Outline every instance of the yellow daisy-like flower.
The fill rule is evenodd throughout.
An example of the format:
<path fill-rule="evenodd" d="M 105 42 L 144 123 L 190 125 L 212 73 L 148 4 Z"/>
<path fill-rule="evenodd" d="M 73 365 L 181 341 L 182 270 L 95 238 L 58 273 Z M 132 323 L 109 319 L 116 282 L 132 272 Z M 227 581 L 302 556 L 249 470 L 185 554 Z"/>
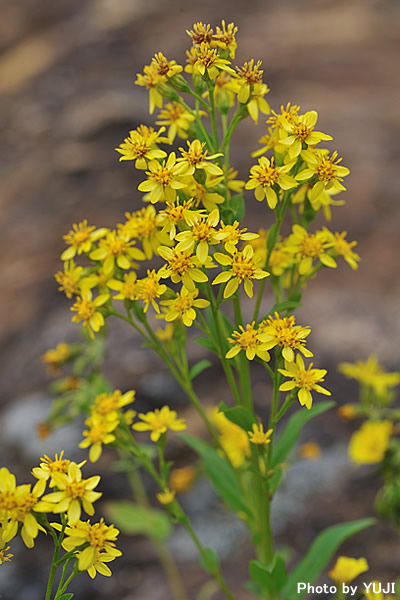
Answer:
<path fill-rule="evenodd" d="M 219 184 L 223 178 L 219 177 L 214 177 L 206 176 L 205 186 L 201 184 L 194 179 L 188 188 L 187 193 L 192 197 L 193 205 L 197 208 L 201 203 L 207 211 L 211 212 L 216 209 L 219 205 L 224 203 L 225 199 L 220 193 L 213 191 Z"/>
<path fill-rule="evenodd" d="M 213 80 L 218 76 L 221 71 L 226 71 L 232 74 L 236 73 L 230 66 L 230 61 L 219 56 L 217 49 L 212 49 L 207 42 L 202 42 L 199 46 L 197 45 L 192 48 L 190 52 L 187 52 L 188 59 L 187 60 L 188 64 L 185 68 L 186 72 L 203 76 L 207 73 L 209 79 Z"/>
<path fill-rule="evenodd" d="M 247 103 L 256 84 L 262 83 L 263 70 L 260 69 L 262 61 L 258 61 L 254 65 L 254 58 L 249 61 L 244 63 L 242 67 L 236 67 L 238 73 L 235 73 L 238 83 L 238 101 L 243 104 Z"/>
<path fill-rule="evenodd" d="M 165 158 L 166 152 L 158 148 L 157 143 L 165 140 L 165 138 L 160 138 L 161 134 L 166 130 L 163 126 L 157 133 L 152 127 L 141 125 L 135 130 L 130 131 L 129 137 L 125 138 L 123 143 L 115 150 L 121 154 L 120 161 L 135 160 L 135 168 L 145 170 L 149 161 Z"/>
<path fill-rule="evenodd" d="M 154 68 L 157 73 L 163 78 L 163 81 L 166 81 L 179 73 L 183 70 L 182 66 L 177 64 L 175 60 L 169 61 L 167 59 L 160 51 L 153 56 L 151 64 Z"/>
<path fill-rule="evenodd" d="M 159 253 L 162 258 L 168 262 L 168 266 L 162 267 L 160 276 L 165 278 L 169 277 L 173 283 L 177 283 L 181 282 L 192 293 L 196 288 L 194 283 L 202 283 L 208 281 L 207 275 L 199 268 L 200 264 L 199 260 L 189 252 L 184 252 L 180 251 L 175 248 L 170 248 L 162 246 L 159 249 Z M 208 261 L 202 266 L 209 267 L 214 266 L 209 256 Z"/>
<path fill-rule="evenodd" d="M 105 228 L 97 229 L 93 226 L 88 226 L 87 219 L 77 224 L 74 224 L 72 230 L 67 234 L 62 237 L 69 246 L 62 254 L 61 258 L 63 261 L 72 259 L 77 254 L 87 253 L 92 249 L 92 244 L 98 240 L 106 234 L 108 230 Z"/>
<path fill-rule="evenodd" d="M 332 189 L 324 190 L 315 198 L 310 195 L 313 188 L 312 184 L 306 183 L 296 190 L 291 199 L 292 203 L 298 205 L 300 214 L 304 213 L 306 198 L 310 203 L 312 208 L 315 212 L 319 212 L 322 209 L 324 216 L 327 221 L 331 221 L 332 215 L 331 206 L 340 206 L 345 204 L 344 200 L 336 200 L 332 197 L 340 193 L 340 191 Z"/>
<path fill-rule="evenodd" d="M 369 568 L 366 558 L 361 558 L 357 559 L 344 556 L 340 556 L 337 560 L 334 567 L 328 574 L 330 578 L 334 580 L 338 584 L 347 584 L 351 582 L 362 573 L 367 572 Z"/>
<path fill-rule="evenodd" d="M 291 170 L 293 165 L 289 164 L 279 167 L 274 165 L 274 157 L 270 160 L 265 157 L 260 157 L 258 165 L 251 166 L 250 173 L 250 179 L 245 185 L 245 189 L 254 189 L 255 198 L 259 201 L 263 201 L 266 197 L 268 205 L 271 209 L 275 208 L 278 202 L 277 189 L 288 190 L 297 186 L 295 179 L 286 174 Z"/>
<path fill-rule="evenodd" d="M 80 467 L 74 462 L 70 462 L 67 473 L 60 473 L 54 472 L 52 477 L 55 485 L 59 490 L 43 496 L 40 502 L 36 505 L 35 510 L 39 512 L 67 513 L 69 525 L 72 525 L 79 521 L 81 514 L 81 505 L 87 514 L 94 515 L 93 503 L 101 497 L 102 493 L 93 491 L 100 481 L 100 476 L 93 476 L 86 480 L 82 479 L 82 473 Z"/>
<path fill-rule="evenodd" d="M 251 324 L 247 324 L 245 329 L 240 325 L 239 327 L 240 331 L 234 331 L 231 338 L 227 339 L 233 346 L 226 354 L 226 358 L 232 358 L 237 355 L 240 351 L 245 350 L 247 360 L 252 360 L 257 356 L 266 362 L 270 361 L 270 356 L 268 350 L 268 345 L 264 343 L 266 337 L 261 330 L 256 330 L 254 320 Z"/>
<path fill-rule="evenodd" d="M 279 131 L 279 137 L 282 139 L 287 137 L 287 132 L 283 124 L 289 123 L 294 125 L 299 119 L 298 113 L 301 108 L 297 105 L 292 105 L 289 101 L 286 106 L 281 105 L 280 109 L 280 113 L 278 113 L 273 109 L 270 116 L 265 123 L 270 124 Z"/>
<path fill-rule="evenodd" d="M 268 445 L 271 441 L 270 437 L 274 429 L 270 429 L 265 432 L 264 431 L 262 422 L 258 424 L 253 424 L 252 431 L 248 431 L 249 438 L 251 443 L 258 445 Z"/>
<path fill-rule="evenodd" d="M 351 438 L 349 448 L 349 454 L 353 461 L 359 464 L 375 464 L 382 461 L 386 453 L 393 430 L 393 425 L 391 421 L 386 420 L 384 421 L 366 421 L 359 430 L 354 433 Z"/>
<path fill-rule="evenodd" d="M 90 408 L 92 416 L 106 417 L 112 420 L 114 419 L 118 419 L 121 414 L 121 409 L 135 401 L 135 391 L 131 390 L 122 394 L 120 390 L 114 390 L 111 394 L 103 393 L 97 396 Z"/>
<path fill-rule="evenodd" d="M 90 544 L 85 548 L 77 552 L 78 566 L 79 571 L 88 571 L 89 577 L 94 578 L 97 572 L 108 577 L 112 574 L 110 569 L 105 563 L 111 562 L 117 557 L 122 555 L 122 552 L 115 547 L 115 541 L 119 534 L 119 530 L 113 525 L 106 525 L 103 518 L 99 522 L 92 524 L 88 521 L 84 522 L 79 519 L 74 525 L 66 527 L 65 536 L 61 546 L 68 552 L 70 552 L 86 543 Z"/>
<path fill-rule="evenodd" d="M 304 150 L 301 157 L 307 162 L 307 168 L 299 172 L 296 176 L 296 181 L 307 181 L 316 175 L 317 181 L 313 186 L 310 192 L 310 199 L 314 200 L 324 191 L 328 190 L 343 191 L 346 189 L 341 182 L 350 172 L 348 168 L 344 167 L 339 164 L 342 159 L 338 157 L 337 151 L 330 156 L 327 150 Z"/>
<path fill-rule="evenodd" d="M 356 379 L 359 383 L 368 387 L 372 388 L 376 395 L 381 397 L 386 395 L 392 387 L 399 385 L 400 381 L 400 372 L 387 372 L 382 365 L 379 364 L 376 356 L 372 355 L 365 361 L 357 361 L 354 363 L 350 363 L 344 362 L 339 365 L 339 371 L 349 378 Z"/>
<path fill-rule="evenodd" d="M 89 460 L 93 463 L 97 461 L 101 457 L 102 451 L 102 445 L 110 444 L 116 439 L 112 432 L 119 426 L 119 419 L 102 418 L 97 415 L 94 415 L 86 420 L 85 425 L 89 428 L 83 431 L 84 440 L 79 445 L 80 448 L 90 448 L 89 453 Z"/>
<path fill-rule="evenodd" d="M 217 407 L 212 410 L 211 419 L 219 432 L 219 441 L 223 449 L 233 466 L 236 468 L 240 467 L 245 462 L 246 458 L 250 453 L 250 444 L 248 435 L 242 428 L 228 420 L 224 413 L 219 411 Z"/>
<path fill-rule="evenodd" d="M 132 301 L 137 299 L 138 285 L 136 272 L 132 271 L 128 273 L 124 273 L 122 281 L 113 278 L 108 281 L 107 284 L 108 287 L 119 292 L 117 295 L 113 296 L 113 299 L 119 300 L 123 300 L 127 299 Z"/>
<path fill-rule="evenodd" d="M 171 241 L 175 238 L 178 228 L 183 225 L 190 216 L 196 214 L 200 214 L 204 211 L 192 211 L 191 209 L 193 205 L 193 200 L 188 200 L 180 204 L 176 201 L 172 203 L 167 203 L 167 209 L 160 211 L 157 217 L 157 223 L 162 229 L 162 234 L 168 234 Z"/>
<path fill-rule="evenodd" d="M 212 161 L 216 158 L 224 155 L 222 153 L 218 153 L 208 156 L 207 155 L 207 150 L 203 150 L 206 142 L 202 143 L 197 139 L 196 139 L 191 142 L 187 140 L 188 150 L 184 150 L 183 148 L 179 148 L 181 153 L 181 157 L 177 159 L 177 163 L 185 165 L 185 172 L 188 174 L 194 174 L 196 169 L 201 169 L 211 176 L 216 176 L 223 175 L 223 170 Z"/>
<path fill-rule="evenodd" d="M 213 41 L 212 39 L 211 45 L 215 45 L 223 50 L 227 50 L 231 59 L 234 59 L 236 51 L 237 45 L 236 38 L 235 38 L 238 28 L 233 22 L 226 25 L 225 20 L 222 20 L 221 27 L 217 26 L 216 28 L 216 32 L 213 36 Z"/>
<path fill-rule="evenodd" d="M 173 321 L 177 319 L 182 320 L 185 326 L 190 327 L 196 318 L 196 313 L 195 308 L 206 308 L 211 303 L 204 299 L 197 299 L 198 294 L 198 290 L 190 292 L 183 286 L 180 293 L 177 294 L 176 298 L 169 300 L 162 301 L 161 304 L 166 308 L 163 316 L 166 321 Z"/>
<path fill-rule="evenodd" d="M 164 82 L 165 78 L 159 73 L 159 69 L 153 64 L 145 65 L 143 69 L 143 74 L 139 73 L 137 74 L 137 78 L 134 84 L 147 88 L 149 92 L 149 112 L 151 115 L 156 107 L 162 108 L 163 104 L 163 98 L 158 89 L 158 85 Z"/>
<path fill-rule="evenodd" d="M 60 271 L 55 274 L 56 281 L 60 284 L 59 291 L 63 291 L 68 299 L 72 298 L 73 294 L 78 294 L 80 290 L 79 282 L 80 282 L 83 267 L 77 266 L 73 260 L 64 262 L 64 272 Z"/>
<path fill-rule="evenodd" d="M 247 228 L 239 229 L 239 222 L 235 220 L 232 225 L 225 225 L 223 221 L 221 221 L 219 230 L 216 234 L 216 239 L 222 241 L 226 250 L 229 248 L 234 252 L 234 249 L 240 241 L 252 241 L 257 239 L 261 236 L 257 233 L 252 233 L 247 231 Z"/>
<path fill-rule="evenodd" d="M 151 161 L 146 172 L 149 178 L 138 185 L 139 191 L 148 192 L 149 201 L 153 204 L 162 201 L 174 203 L 176 196 L 176 190 L 187 188 L 187 167 L 186 163 L 177 163 L 175 152 L 171 152 L 167 160 L 161 163 L 157 161 Z"/>
<path fill-rule="evenodd" d="M 301 153 L 304 142 L 308 146 L 314 146 L 323 140 L 325 141 L 334 139 L 332 137 L 321 132 L 313 131 L 318 118 L 318 114 L 315 110 L 304 113 L 306 114 L 299 116 L 295 122 L 286 120 L 283 116 L 281 119 L 281 124 L 286 131 L 288 136 L 280 140 L 280 143 L 286 146 L 288 153 L 290 159 L 295 159 Z"/>
<path fill-rule="evenodd" d="M 293 255 L 299 263 L 299 275 L 309 275 L 313 268 L 313 260 L 319 260 L 325 266 L 335 269 L 337 265 L 334 259 L 328 252 L 331 245 L 328 238 L 326 231 L 322 230 L 318 231 L 313 234 L 308 232 L 305 228 L 295 223 L 292 229 L 292 233 L 287 240 L 286 245 L 287 249 L 291 251 Z"/>
<path fill-rule="evenodd" d="M 78 322 L 83 321 L 83 325 L 87 327 L 90 335 L 93 339 L 95 331 L 97 333 L 104 324 L 104 317 L 102 313 L 96 310 L 101 306 L 107 302 L 109 298 L 109 294 L 102 294 L 98 296 L 92 301 L 92 294 L 91 290 L 85 288 L 83 290 L 70 310 L 78 313 L 71 318 L 73 322 Z"/>
<path fill-rule="evenodd" d="M 265 337 L 266 346 L 268 350 L 278 345 L 282 347 L 282 355 L 286 361 L 293 362 L 295 357 L 294 351 L 298 350 L 306 357 L 311 357 L 314 355 L 305 346 L 305 338 L 310 334 L 311 330 L 309 327 L 303 327 L 295 324 L 295 316 L 281 318 L 276 311 L 273 317 L 271 314 L 261 325 L 261 329 Z"/>
<path fill-rule="evenodd" d="M 190 126 L 195 120 L 195 116 L 188 112 L 186 108 L 177 102 L 168 103 L 160 112 L 156 124 L 168 127 L 168 140 L 171 145 L 177 135 L 181 138 L 186 139 L 188 136 Z"/>
<path fill-rule="evenodd" d="M 324 228 L 328 241 L 329 239 L 330 246 L 336 257 L 343 257 L 352 269 L 355 270 L 358 268 L 358 262 L 361 260 L 359 255 L 352 250 L 353 247 L 357 245 L 357 241 L 349 242 L 345 239 L 348 232 L 345 231 L 341 233 L 336 232 L 334 233 L 330 231 L 326 228 Z"/>
<path fill-rule="evenodd" d="M 167 430 L 180 431 L 186 429 L 186 425 L 183 418 L 178 418 L 176 411 L 171 410 L 168 406 L 165 406 L 160 409 L 156 409 L 145 414 L 140 412 L 138 416 L 142 421 L 132 425 L 132 428 L 137 431 L 151 431 L 150 437 L 153 442 L 157 442 L 160 438 Z"/>
<path fill-rule="evenodd" d="M 200 46 L 202 43 L 211 44 L 212 39 L 213 31 L 210 24 L 205 24 L 200 21 L 193 25 L 193 30 L 186 30 L 186 33 L 191 37 L 193 45 Z"/>
<path fill-rule="evenodd" d="M 196 255 L 201 265 L 205 264 L 209 256 L 209 245 L 214 245 L 220 243 L 216 235 L 217 232 L 215 228 L 219 220 L 219 212 L 217 208 L 208 215 L 190 214 L 186 215 L 186 221 L 190 227 L 190 229 L 177 234 L 175 239 L 179 242 L 176 247 L 177 251 L 187 252 L 192 253 L 197 244 Z"/>
<path fill-rule="evenodd" d="M 50 478 L 50 487 L 54 487 L 53 473 L 67 473 L 71 460 L 63 458 L 64 452 L 65 451 L 61 451 L 60 455 L 55 454 L 55 458 L 53 461 L 49 456 L 45 455 L 41 457 L 41 461 L 40 466 L 32 469 L 32 473 L 34 477 L 38 479 L 42 479 L 46 481 Z M 84 461 L 78 466 L 81 466 L 86 462 Z"/>
<path fill-rule="evenodd" d="M 271 274 L 258 267 L 252 246 L 247 244 L 242 251 L 235 251 L 230 252 L 230 248 L 227 249 L 231 256 L 220 253 L 214 253 L 213 257 L 217 262 L 223 266 L 230 266 L 229 270 L 221 272 L 213 281 L 213 285 L 228 282 L 224 290 L 224 298 L 228 298 L 234 294 L 242 282 L 244 283 L 244 288 L 247 295 L 251 298 L 253 295 L 253 279 L 262 279 L 267 277 Z"/>
<path fill-rule="evenodd" d="M 136 299 L 142 300 L 144 303 L 144 312 L 146 312 L 151 304 L 156 312 L 159 313 L 159 308 L 156 302 L 165 292 L 167 289 L 166 285 L 160 283 L 160 278 L 164 277 L 163 271 L 147 270 L 147 277 L 146 277 L 137 281 L 137 286 Z"/>
<path fill-rule="evenodd" d="M 161 504 L 165 506 L 171 504 L 174 500 L 176 492 L 176 490 L 171 490 L 167 489 L 163 491 L 156 494 L 156 497 Z"/>
<path fill-rule="evenodd" d="M 285 369 L 278 369 L 285 376 L 293 379 L 282 383 L 279 389 L 281 391 L 289 391 L 298 388 L 297 396 L 301 405 L 311 409 L 313 399 L 310 391 L 315 391 L 327 395 L 331 395 L 331 392 L 322 387 L 319 383 L 323 382 L 327 371 L 323 369 L 312 369 L 312 362 L 306 370 L 301 354 L 297 354 L 296 361 L 291 363 L 285 361 Z"/>
<path fill-rule="evenodd" d="M 133 261 L 136 260 L 144 260 L 145 256 L 142 251 L 132 246 L 137 243 L 133 240 L 129 240 L 128 236 L 116 231 L 112 231 L 107 234 L 105 238 L 100 240 L 98 248 L 90 253 L 89 258 L 94 261 L 102 261 L 105 274 L 112 274 L 117 266 L 122 269 L 128 269 L 137 266 Z"/>
<path fill-rule="evenodd" d="M 57 375 L 60 373 L 60 366 L 70 358 L 72 354 L 72 350 L 70 345 L 64 342 L 60 342 L 55 349 L 50 349 L 43 354 L 41 358 L 42 362 L 48 365 L 49 370 L 52 374 Z"/>

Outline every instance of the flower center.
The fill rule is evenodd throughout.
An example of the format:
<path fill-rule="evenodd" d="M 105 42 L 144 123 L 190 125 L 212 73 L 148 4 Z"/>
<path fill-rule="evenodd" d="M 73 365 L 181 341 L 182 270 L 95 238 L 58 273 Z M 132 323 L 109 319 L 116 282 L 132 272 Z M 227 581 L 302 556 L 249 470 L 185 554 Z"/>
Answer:
<path fill-rule="evenodd" d="M 244 257 L 242 252 L 237 252 L 239 253 L 235 254 L 232 260 L 232 270 L 234 274 L 239 280 L 240 282 L 245 279 L 248 279 L 253 277 L 255 271 L 255 267 L 251 260 L 251 259 Z"/>
<path fill-rule="evenodd" d="M 331 161 L 327 159 L 322 159 L 318 164 L 316 168 L 316 172 L 320 180 L 328 182 L 336 177 L 336 165 Z"/>
<path fill-rule="evenodd" d="M 82 320 L 87 321 L 92 317 L 95 311 L 95 306 L 93 302 L 89 300 L 81 300 L 80 302 L 78 301 L 77 313 L 78 317 Z"/>
<path fill-rule="evenodd" d="M 192 231 L 193 238 L 197 241 L 208 240 L 211 236 L 213 232 L 213 230 L 206 222 L 202 221 L 198 221 L 197 223 L 193 224 Z"/>
<path fill-rule="evenodd" d="M 279 171 L 274 167 L 262 167 L 257 174 L 257 178 L 261 185 L 266 186 L 273 186 L 277 181 L 279 177 Z"/>
<path fill-rule="evenodd" d="M 301 243 L 301 252 L 303 256 L 307 256 L 315 258 L 320 256 L 323 251 L 323 246 L 321 241 L 313 234 L 311 234 L 304 239 Z"/>
<path fill-rule="evenodd" d="M 156 182 L 164 187 L 167 187 L 171 182 L 172 178 L 172 174 L 171 170 L 165 167 L 160 167 L 160 169 L 156 172 L 152 174 L 152 177 Z"/>
<path fill-rule="evenodd" d="M 75 481 L 71 482 L 68 482 L 67 486 L 65 491 L 67 496 L 73 499 L 75 499 L 82 498 L 86 492 L 85 487 L 85 482 L 83 481 Z"/>
<path fill-rule="evenodd" d="M 313 129 L 313 127 L 307 127 L 304 123 L 300 123 L 293 126 L 293 135 L 302 141 L 306 139 Z"/>
<path fill-rule="evenodd" d="M 192 263 L 190 259 L 187 255 L 182 252 L 177 251 L 173 249 L 173 255 L 169 261 L 170 266 L 172 270 L 176 273 L 180 275 L 184 275 L 188 269 L 192 268 Z"/>

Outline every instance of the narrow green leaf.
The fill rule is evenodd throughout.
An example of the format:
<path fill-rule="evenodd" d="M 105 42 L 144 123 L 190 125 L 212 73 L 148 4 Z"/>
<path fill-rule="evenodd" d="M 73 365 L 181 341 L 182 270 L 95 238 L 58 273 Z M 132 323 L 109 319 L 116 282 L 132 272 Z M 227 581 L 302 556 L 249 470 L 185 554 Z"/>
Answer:
<path fill-rule="evenodd" d="M 185 434 L 181 434 L 180 437 L 203 458 L 206 470 L 214 488 L 221 498 L 233 509 L 237 512 L 243 512 L 249 516 L 251 515 L 248 507 L 244 500 L 243 495 L 237 480 L 233 469 L 229 463 L 221 457 L 213 447 L 201 440 Z"/>
<path fill-rule="evenodd" d="M 271 597 L 275 597 L 279 596 L 280 592 L 285 585 L 288 579 L 286 572 L 284 560 L 281 556 L 276 555 L 273 561 L 269 566 L 265 565 L 259 561 L 255 560 L 250 561 L 249 566 L 250 574 L 253 581 L 261 587 L 261 589 L 267 591 Z"/>
<path fill-rule="evenodd" d="M 72 593 L 67 593 L 60 596 L 59 600 L 71 600 L 73 598 L 74 594 Z"/>
<path fill-rule="evenodd" d="M 146 535 L 152 539 L 160 541 L 165 540 L 168 536 L 171 530 L 171 523 L 167 514 L 159 510 L 138 505 L 128 501 L 117 501 L 106 504 L 106 510 L 107 514 L 110 519 L 123 533 L 133 535 L 141 534 Z"/>
<path fill-rule="evenodd" d="M 217 351 L 213 341 L 206 337 L 195 337 L 195 342 L 209 350 L 217 354 Z"/>
<path fill-rule="evenodd" d="M 309 410 L 305 408 L 301 408 L 292 416 L 290 418 L 285 428 L 274 445 L 272 457 L 272 468 L 274 468 L 285 460 L 297 442 L 299 435 L 304 425 L 313 418 L 325 412 L 336 404 L 332 401 L 328 401 L 316 404 Z"/>
<path fill-rule="evenodd" d="M 217 554 L 211 547 L 205 547 L 204 551 L 207 557 L 207 561 L 202 555 L 201 558 L 201 563 L 204 569 L 211 574 L 213 574 L 217 572 L 219 568 L 219 559 Z"/>
<path fill-rule="evenodd" d="M 243 220 L 245 213 L 245 204 L 244 199 L 242 195 L 235 195 L 231 197 L 230 202 L 230 206 L 234 214 L 234 220 L 240 221 L 239 222 L 239 223 Z"/>
<path fill-rule="evenodd" d="M 276 222 L 270 229 L 268 234 L 267 241 L 267 248 L 268 252 L 271 252 L 274 246 L 275 246 L 278 228 L 278 224 Z"/>
<path fill-rule="evenodd" d="M 282 594 L 282 600 L 293 600 L 294 597 L 300 600 L 304 597 L 306 590 L 298 592 L 297 587 L 298 582 L 313 583 L 329 562 L 332 556 L 343 542 L 348 538 L 352 536 L 375 523 L 375 520 L 371 518 L 361 520 L 342 524 L 335 525 L 327 529 L 317 536 L 307 554 L 298 564 L 291 573 Z"/>
<path fill-rule="evenodd" d="M 258 421 L 256 419 L 249 409 L 242 406 L 237 406 L 232 408 L 227 406 L 226 404 L 222 402 L 219 407 L 219 411 L 224 413 L 228 420 L 237 425 L 247 432 L 252 430 L 252 425 Z"/>
<path fill-rule="evenodd" d="M 203 371 L 209 367 L 213 365 L 212 364 L 209 360 L 204 359 L 195 364 L 190 370 L 189 375 L 192 380 L 196 377 Z"/>

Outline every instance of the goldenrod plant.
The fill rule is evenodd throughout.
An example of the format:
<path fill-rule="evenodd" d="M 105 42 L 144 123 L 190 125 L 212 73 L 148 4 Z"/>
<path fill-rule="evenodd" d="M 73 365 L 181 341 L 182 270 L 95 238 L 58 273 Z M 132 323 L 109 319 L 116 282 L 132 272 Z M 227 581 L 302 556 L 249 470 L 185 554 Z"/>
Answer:
<path fill-rule="evenodd" d="M 61 453 L 53 458 L 44 456 L 32 472 L 38 483 L 19 485 L 5 467 L 0 472 L 0 563 L 10 560 L 9 546 L 19 533 L 30 548 L 42 530 L 54 538 L 55 550 L 45 600 L 69 600 L 68 582 L 79 573 L 111 575 L 108 563 L 121 555 L 115 544 L 119 529 L 126 533 L 145 533 L 153 540 L 176 600 L 188 598 L 165 541 L 174 522 L 184 527 L 197 547 L 202 564 L 228 600 L 236 598 L 239 591 L 229 587 L 216 552 L 202 544 L 180 501 L 180 495 L 191 486 L 199 471 L 205 472 L 226 509 L 232 511 L 246 526 L 255 549 L 245 584 L 257 597 L 272 600 L 302 599 L 307 591 L 298 590 L 298 582 L 313 583 L 330 566 L 333 580 L 346 582 L 367 569 L 366 559 L 341 558 L 334 568 L 332 560 L 341 542 L 372 524 L 372 518 L 336 524 L 319 534 L 304 557 L 289 571 L 285 555 L 276 548 L 271 527 L 271 505 L 303 425 L 332 407 L 326 371 L 312 353 L 312 329 L 294 317 L 305 289 L 322 269 L 357 268 L 360 259 L 346 233 L 312 225 L 319 213 L 329 222 L 349 171 L 336 151 L 324 147 L 333 137 L 317 130 L 318 112 L 289 103 L 273 111 L 266 100 L 270 93 L 260 62 L 253 59 L 235 67 L 237 26 L 223 22 L 215 30 L 199 21 L 187 32 L 191 43 L 185 67 L 157 52 L 135 82 L 149 92 L 149 114 L 156 112 L 154 126 L 142 125 L 131 131 L 116 150 L 120 159 L 141 173 L 137 195 L 144 203 L 143 208 L 132 210 L 112 229 L 83 221 L 74 225 L 64 237 L 63 268 L 55 275 L 60 289 L 71 302 L 72 320 L 83 325 L 86 341 L 72 346 L 61 343 L 42 358 L 58 378 L 53 389 L 57 397 L 48 419 L 38 428 L 42 437 L 64 422 L 86 416 L 80 447 L 92 463 L 98 461 L 105 446 L 112 446 L 118 454 L 119 468 L 126 471 L 134 493 L 134 500 L 109 503 L 107 515 L 116 525 L 91 521 L 93 505 L 101 495 L 100 476 L 82 477 L 83 462 L 73 463 Z M 108 328 L 116 318 L 140 335 L 144 343 L 162 359 L 202 419 L 209 439 L 188 435 L 184 418 L 168 405 L 146 412 L 135 412 L 135 392 L 116 390 L 100 373 Z M 189 329 L 196 333 L 195 341 L 219 361 L 229 386 L 230 400 L 210 410 L 197 395 L 195 378 L 212 364 L 207 358 L 189 365 L 186 348 Z M 249 174 L 240 176 L 229 160 L 236 127 L 246 118 L 255 123 L 267 119 Z M 366 454 L 381 459 L 393 432 L 387 402 L 381 410 L 373 414 L 374 423 L 352 440 L 352 456 L 365 458 L 362 439 L 375 431 L 380 445 Z M 252 364 L 257 361 L 273 391 L 265 403 L 268 418 L 261 419 L 253 407 Z M 176 468 L 166 457 L 166 445 L 174 435 L 198 455 L 198 465 Z M 250 232 L 245 225 L 245 208 L 255 202 L 262 203 L 261 229 Z M 142 469 L 152 477 L 158 489 L 155 498 L 150 498 L 141 480 Z M 314 442 L 303 448 L 303 456 L 318 458 L 320 449 Z M 385 390 L 390 383 L 379 380 Z"/>

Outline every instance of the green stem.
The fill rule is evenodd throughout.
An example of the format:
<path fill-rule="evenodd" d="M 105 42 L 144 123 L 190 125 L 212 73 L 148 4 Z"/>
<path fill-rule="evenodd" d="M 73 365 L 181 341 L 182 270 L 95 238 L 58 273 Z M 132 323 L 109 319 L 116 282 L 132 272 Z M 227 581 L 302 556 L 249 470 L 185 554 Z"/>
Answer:
<path fill-rule="evenodd" d="M 63 523 L 61 531 L 59 536 L 55 543 L 54 554 L 53 552 L 52 562 L 50 570 L 48 582 L 46 590 L 45 600 L 51 600 L 51 594 L 58 565 L 58 558 L 60 551 L 61 547 L 61 543 L 63 538 L 66 525 L 67 522 Z"/>
<path fill-rule="evenodd" d="M 243 104 L 239 104 L 234 114 L 230 124 L 226 132 L 221 144 L 219 151 L 225 153 L 225 149 L 229 144 L 232 136 L 236 128 L 240 121 L 248 115 L 247 109 Z"/>
<path fill-rule="evenodd" d="M 218 152 L 219 145 L 218 132 L 216 116 L 215 104 L 214 93 L 214 86 L 211 81 L 207 81 L 207 85 L 208 89 L 210 105 L 211 112 L 210 113 L 211 122 L 213 135 L 214 149 L 215 152 Z"/>
<path fill-rule="evenodd" d="M 239 377 L 244 405 L 253 413 L 252 387 L 251 384 L 249 360 L 246 357 L 244 352 L 241 352 L 239 356 Z M 234 310 L 236 326 L 238 327 L 243 324 L 243 319 L 238 290 L 232 298 Z"/>
<path fill-rule="evenodd" d="M 58 600 L 64 594 L 68 588 L 69 584 L 72 580 L 78 573 L 78 564 L 76 560 L 72 571 L 69 577 L 65 580 L 66 573 L 70 563 L 73 558 L 72 556 L 64 565 L 61 578 L 58 589 L 54 598 L 54 600 Z"/>
<path fill-rule="evenodd" d="M 196 99 L 196 109 L 194 112 L 180 97 L 179 102 L 195 119 L 200 129 L 207 144 L 209 151 L 212 151 L 213 146 L 211 138 L 202 121 L 198 108 L 199 101 L 200 100 Z"/>

